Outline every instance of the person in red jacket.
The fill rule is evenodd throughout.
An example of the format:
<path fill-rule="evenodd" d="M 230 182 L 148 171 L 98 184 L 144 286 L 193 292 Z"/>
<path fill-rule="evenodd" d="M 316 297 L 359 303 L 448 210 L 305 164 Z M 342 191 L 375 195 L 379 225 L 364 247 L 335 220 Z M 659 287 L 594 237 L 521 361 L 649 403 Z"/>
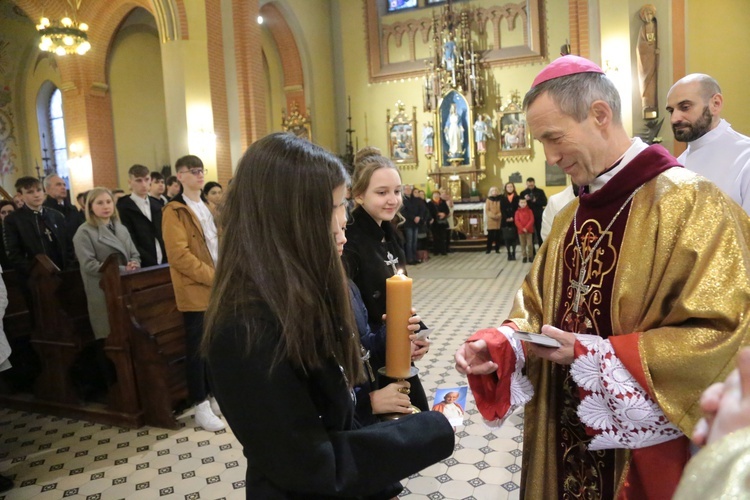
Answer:
<path fill-rule="evenodd" d="M 534 246 L 533 242 L 534 228 L 534 215 L 531 209 L 528 207 L 525 199 L 521 198 L 519 201 L 519 207 L 515 214 L 515 224 L 517 228 L 523 257 L 523 263 L 532 262 L 534 255 Z"/>

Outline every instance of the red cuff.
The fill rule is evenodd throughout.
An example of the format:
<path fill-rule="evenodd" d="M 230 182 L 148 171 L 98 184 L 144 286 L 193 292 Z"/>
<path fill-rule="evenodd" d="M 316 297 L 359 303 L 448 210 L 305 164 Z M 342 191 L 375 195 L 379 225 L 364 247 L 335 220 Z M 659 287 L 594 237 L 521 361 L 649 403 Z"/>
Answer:
<path fill-rule="evenodd" d="M 516 357 L 512 347 L 505 336 L 495 328 L 479 330 L 469 338 L 467 342 L 483 340 L 487 343 L 490 359 L 498 365 L 498 369 L 495 374 L 483 375 L 468 375 L 468 382 L 476 401 L 477 407 L 484 419 L 491 421 L 504 418 L 511 406 L 510 399 L 510 388 L 511 376 L 515 370 Z"/>
<path fill-rule="evenodd" d="M 647 378 L 642 365 L 639 348 L 639 339 L 640 333 L 635 333 L 613 336 L 608 338 L 614 350 L 616 355 L 642 388 L 653 398 L 654 397 L 647 382 Z"/>

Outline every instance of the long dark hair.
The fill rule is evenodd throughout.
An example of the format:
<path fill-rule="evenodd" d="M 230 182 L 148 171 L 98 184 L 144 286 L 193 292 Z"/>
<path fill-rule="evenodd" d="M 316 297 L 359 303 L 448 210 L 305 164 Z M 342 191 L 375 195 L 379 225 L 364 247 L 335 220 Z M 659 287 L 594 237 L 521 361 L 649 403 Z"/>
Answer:
<path fill-rule="evenodd" d="M 224 209 L 217 219 L 221 236 L 217 271 L 206 317 L 203 351 L 207 352 L 213 337 L 224 323 L 237 317 L 245 324 L 248 350 L 253 346 L 252 310 L 259 306 L 268 308 L 280 324 L 281 334 L 273 364 L 286 360 L 304 370 L 318 367 L 333 354 L 344 371 L 351 386 L 362 380 L 362 369 L 357 335 L 345 275 L 331 229 L 333 210 L 332 191 L 348 182 L 348 176 L 341 161 L 322 148 L 288 133 L 274 133 L 256 142 L 243 155 L 224 199 Z"/>

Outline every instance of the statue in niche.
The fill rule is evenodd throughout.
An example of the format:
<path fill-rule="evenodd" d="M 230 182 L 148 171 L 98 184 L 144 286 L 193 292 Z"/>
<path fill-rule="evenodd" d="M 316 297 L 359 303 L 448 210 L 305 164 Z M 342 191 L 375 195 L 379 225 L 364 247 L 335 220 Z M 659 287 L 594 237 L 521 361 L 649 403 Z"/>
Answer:
<path fill-rule="evenodd" d="M 464 148 L 463 144 L 464 128 L 461 122 L 460 116 L 457 114 L 456 105 L 454 102 L 450 107 L 450 112 L 448 118 L 448 123 L 445 125 L 444 132 L 449 148 L 448 153 L 448 157 L 459 157 L 463 155 Z"/>
<path fill-rule="evenodd" d="M 434 151 L 434 130 L 431 122 L 426 122 L 423 128 L 422 135 L 422 143 L 424 147 L 425 155 L 429 158 L 431 157 Z"/>
<path fill-rule="evenodd" d="M 473 127 L 474 129 L 474 135 L 477 147 L 477 152 L 482 153 L 486 152 L 485 139 L 486 141 L 487 126 L 485 121 L 483 121 L 481 113 L 480 115 L 479 113 Z"/>
<path fill-rule="evenodd" d="M 456 55 L 456 43 L 452 35 L 451 35 L 449 40 L 444 43 L 443 50 L 443 56 L 445 68 L 448 71 L 453 71 L 455 67 Z"/>
<path fill-rule="evenodd" d="M 657 41 L 657 32 L 656 7 L 651 4 L 646 4 L 639 10 L 639 16 L 643 24 L 640 28 L 637 45 L 637 60 L 640 88 L 642 99 L 642 115 L 644 119 L 654 119 L 658 117 L 657 87 L 657 72 L 659 51 Z"/>

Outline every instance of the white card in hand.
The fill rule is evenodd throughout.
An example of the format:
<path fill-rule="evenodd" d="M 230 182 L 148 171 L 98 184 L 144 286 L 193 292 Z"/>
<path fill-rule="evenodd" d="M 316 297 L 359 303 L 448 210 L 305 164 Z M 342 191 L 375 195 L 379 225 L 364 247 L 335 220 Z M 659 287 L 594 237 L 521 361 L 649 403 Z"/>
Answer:
<path fill-rule="evenodd" d="M 560 342 L 552 338 L 542 334 L 531 333 L 520 331 L 514 331 L 513 336 L 518 340 L 526 342 L 530 342 L 541 345 L 547 347 L 561 347 Z"/>

